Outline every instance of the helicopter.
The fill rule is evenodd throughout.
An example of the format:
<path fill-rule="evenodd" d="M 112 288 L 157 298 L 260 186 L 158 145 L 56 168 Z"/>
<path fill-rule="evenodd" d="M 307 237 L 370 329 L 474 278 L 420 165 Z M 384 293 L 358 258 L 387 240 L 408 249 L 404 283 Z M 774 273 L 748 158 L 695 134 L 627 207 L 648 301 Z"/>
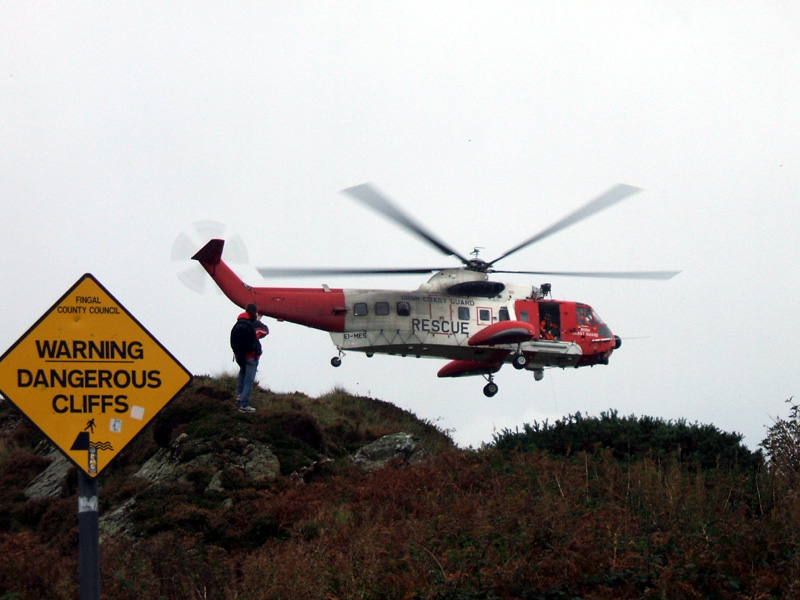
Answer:
<path fill-rule="evenodd" d="M 408 357 L 450 359 L 438 372 L 439 377 L 481 376 L 487 381 L 482 393 L 491 398 L 499 391 L 493 376 L 508 362 L 517 370 L 532 372 L 535 381 L 542 380 L 545 368 L 574 368 L 608 364 L 610 356 L 623 342 L 587 303 L 552 299 L 550 283 L 535 285 L 503 282 L 490 279 L 491 273 L 665 280 L 675 277 L 681 271 L 618 271 L 596 272 L 517 271 L 496 269 L 496 263 L 637 193 L 640 188 L 619 183 L 570 214 L 488 262 L 481 259 L 477 248 L 467 257 L 445 243 L 401 209 L 373 185 L 366 183 L 342 190 L 346 194 L 394 222 L 443 253 L 461 261 L 461 267 L 405 268 L 257 268 L 264 278 L 307 276 L 405 274 L 433 275 L 415 290 L 320 288 L 256 287 L 243 282 L 222 259 L 225 240 L 211 239 L 193 255 L 229 299 L 240 308 L 254 302 L 260 315 L 328 332 L 338 352 L 329 362 L 339 368 L 347 351 Z"/>

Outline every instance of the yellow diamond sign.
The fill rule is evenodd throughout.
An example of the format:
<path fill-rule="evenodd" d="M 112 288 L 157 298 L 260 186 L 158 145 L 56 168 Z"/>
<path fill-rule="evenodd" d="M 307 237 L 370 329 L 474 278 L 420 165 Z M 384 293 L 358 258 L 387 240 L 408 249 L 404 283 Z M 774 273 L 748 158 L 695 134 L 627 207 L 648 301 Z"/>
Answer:
<path fill-rule="evenodd" d="M 90 274 L 86 274 L 0 358 L 0 394 L 14 403 L 57 446 L 80 468 L 92 477 L 97 476 L 191 380 L 191 374 Z"/>

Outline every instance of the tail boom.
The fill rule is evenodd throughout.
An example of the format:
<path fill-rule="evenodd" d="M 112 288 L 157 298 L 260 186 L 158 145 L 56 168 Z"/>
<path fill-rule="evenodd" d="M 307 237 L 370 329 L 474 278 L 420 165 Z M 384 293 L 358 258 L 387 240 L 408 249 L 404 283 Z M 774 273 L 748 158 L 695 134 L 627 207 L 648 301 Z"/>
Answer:
<path fill-rule="evenodd" d="M 224 294 L 235 304 L 243 308 L 250 303 L 255 303 L 260 314 L 314 328 L 330 332 L 344 332 L 346 310 L 344 294 L 342 289 L 314 288 L 254 287 L 244 283 L 221 258 L 224 245 L 224 240 L 215 239 L 210 241 L 191 258 L 199 262 L 217 284 Z"/>

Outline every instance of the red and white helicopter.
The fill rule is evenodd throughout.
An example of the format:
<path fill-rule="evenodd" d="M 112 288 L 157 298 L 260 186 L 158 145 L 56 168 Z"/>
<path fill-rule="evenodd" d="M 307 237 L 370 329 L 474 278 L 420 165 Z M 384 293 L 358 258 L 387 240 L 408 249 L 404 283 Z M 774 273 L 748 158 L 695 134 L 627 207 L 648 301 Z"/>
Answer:
<path fill-rule="evenodd" d="M 495 269 L 496 263 L 510 255 L 607 208 L 640 190 L 621 183 L 547 228 L 488 262 L 477 257 L 467 258 L 434 236 L 369 183 L 342 190 L 410 231 L 447 255 L 461 259 L 461 268 L 258 268 L 265 278 L 309 275 L 434 274 L 416 290 L 354 289 L 271 287 L 255 287 L 244 283 L 222 259 L 224 239 L 212 239 L 192 257 L 202 265 L 224 293 L 238 307 L 255 302 L 261 315 L 329 332 L 339 354 L 330 360 L 338 368 L 346 351 L 407 356 L 451 359 L 438 371 L 438 377 L 482 376 L 488 381 L 483 394 L 491 398 L 499 389 L 492 376 L 507 362 L 517 369 L 532 371 L 535 380 L 542 380 L 545 367 L 578 367 L 608 364 L 610 354 L 622 344 L 592 308 L 582 302 L 554 300 L 550 295 L 550 284 L 535 286 L 489 280 L 490 273 L 502 273 L 669 280 L 680 271 L 570 272 L 510 271 Z"/>

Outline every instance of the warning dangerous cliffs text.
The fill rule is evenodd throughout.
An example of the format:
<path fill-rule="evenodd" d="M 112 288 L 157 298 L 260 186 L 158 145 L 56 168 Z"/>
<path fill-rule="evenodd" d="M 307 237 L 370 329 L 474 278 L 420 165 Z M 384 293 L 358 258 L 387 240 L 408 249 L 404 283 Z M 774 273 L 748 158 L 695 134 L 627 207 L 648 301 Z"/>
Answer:
<path fill-rule="evenodd" d="M 17 384 L 19 388 L 50 389 L 59 391 L 52 396 L 52 408 L 57 413 L 125 413 L 129 410 L 128 395 L 131 390 L 159 388 L 162 383 L 160 370 L 136 368 L 146 358 L 142 342 L 107 340 L 92 341 L 78 340 L 34 340 L 38 358 L 44 361 L 66 366 L 33 369 L 17 368 Z M 98 368 L 98 363 L 107 364 L 109 368 Z M 87 368 L 83 363 L 91 363 L 91 368 Z"/>

